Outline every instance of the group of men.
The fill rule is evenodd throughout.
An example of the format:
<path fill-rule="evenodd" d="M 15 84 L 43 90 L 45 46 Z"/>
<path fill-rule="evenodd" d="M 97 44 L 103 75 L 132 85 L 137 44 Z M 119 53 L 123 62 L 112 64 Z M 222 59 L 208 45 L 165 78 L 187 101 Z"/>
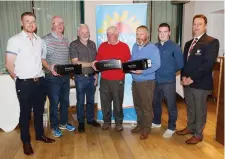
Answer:
<path fill-rule="evenodd" d="M 82 74 L 74 74 L 77 96 L 77 108 L 78 132 L 85 132 L 85 114 L 87 119 L 87 124 L 97 127 L 102 126 L 94 119 L 94 99 L 96 86 L 98 83 L 98 75 L 96 71 L 95 63 L 102 60 L 118 59 L 123 62 L 145 58 L 150 59 L 152 63 L 151 67 L 145 70 L 134 70 L 130 71 L 133 79 L 132 86 L 132 92 L 134 105 L 137 115 L 137 126 L 130 131 L 133 133 L 141 133 L 140 139 L 147 139 L 152 128 L 157 128 L 161 127 L 162 104 L 163 99 L 166 101 L 169 113 L 168 128 L 162 136 L 169 138 L 175 133 L 177 117 L 176 94 L 176 72 L 182 69 L 181 74 L 181 82 L 184 87 L 185 99 L 187 106 L 187 111 L 188 119 L 186 128 L 176 133 L 180 135 L 193 134 L 192 138 L 186 141 L 187 144 L 195 144 L 199 142 L 203 139 L 202 131 L 206 122 L 207 106 L 206 100 L 208 95 L 212 89 L 212 68 L 218 54 L 219 44 L 218 40 L 206 35 L 207 19 L 204 15 L 196 15 L 193 19 L 193 28 L 194 38 L 186 43 L 183 55 L 179 46 L 174 42 L 170 40 L 170 26 L 166 23 L 159 24 L 158 33 L 159 42 L 155 44 L 151 43 L 149 39 L 149 32 L 146 26 L 139 26 L 136 30 L 136 42 L 133 46 L 131 55 L 128 45 L 119 40 L 119 30 L 114 26 L 108 27 L 106 31 L 107 37 L 107 41 L 102 43 L 97 50 L 94 42 L 90 40 L 90 33 L 88 25 L 84 24 L 80 24 L 77 30 L 78 39 L 70 43 L 67 38 L 63 36 L 64 28 L 64 22 L 62 18 L 58 16 L 53 17 L 51 32 L 41 39 L 34 33 L 36 29 L 36 18 L 34 14 L 27 11 L 21 15 L 21 24 L 23 28 L 22 32 L 10 38 L 8 41 L 6 52 L 6 66 L 12 78 L 15 79 L 17 95 L 20 103 L 20 115 L 19 124 L 24 151 L 27 156 L 33 154 L 33 150 L 30 143 L 29 126 L 29 119 L 32 107 L 34 115 L 34 125 L 36 136 L 36 140 L 48 143 L 54 142 L 54 140 L 49 138 L 44 135 L 43 122 L 43 113 L 46 96 L 48 96 L 50 103 L 50 124 L 52 131 L 53 137 L 59 137 L 63 135 L 62 130 L 74 131 L 76 127 L 68 123 L 68 113 L 69 99 L 70 79 L 69 75 L 60 75 L 54 70 L 54 66 L 72 63 L 82 65 Z M 100 85 L 100 97 L 103 115 L 103 121 L 102 130 L 110 129 L 112 116 L 112 102 L 113 104 L 113 114 L 115 121 L 117 131 L 123 131 L 123 111 L 122 107 L 124 94 L 125 73 L 121 70 L 109 70 L 101 72 Z M 84 112 L 85 96 L 86 98 L 86 114 Z"/>

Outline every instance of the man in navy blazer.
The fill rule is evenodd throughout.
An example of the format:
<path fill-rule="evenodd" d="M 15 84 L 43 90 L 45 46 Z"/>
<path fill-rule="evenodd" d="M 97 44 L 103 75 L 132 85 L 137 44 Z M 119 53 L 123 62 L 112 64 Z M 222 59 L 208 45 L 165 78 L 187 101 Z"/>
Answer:
<path fill-rule="evenodd" d="M 187 115 L 188 119 L 186 128 L 177 132 L 178 135 L 194 134 L 190 139 L 186 140 L 186 144 L 196 144 L 201 141 L 202 141 L 203 137 L 202 133 L 206 122 L 207 110 L 207 97 L 211 92 L 213 88 L 213 81 L 212 74 L 213 66 L 216 61 L 218 55 L 219 45 L 219 41 L 216 39 L 206 34 L 207 24 L 207 19 L 204 15 L 200 14 L 201 15 L 195 15 L 193 19 L 193 25 L 192 27 L 194 38 L 186 43 L 184 49 L 184 67 L 181 72 L 181 82 L 184 87 L 184 91 L 185 101 L 187 105 Z"/>

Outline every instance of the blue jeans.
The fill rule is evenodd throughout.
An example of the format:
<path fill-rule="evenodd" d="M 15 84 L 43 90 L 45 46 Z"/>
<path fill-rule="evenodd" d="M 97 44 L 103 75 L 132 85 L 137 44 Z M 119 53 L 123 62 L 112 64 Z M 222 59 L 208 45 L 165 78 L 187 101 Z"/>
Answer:
<path fill-rule="evenodd" d="M 168 129 L 173 130 L 177 129 L 176 128 L 177 115 L 176 96 L 176 85 L 175 81 L 171 82 L 161 83 L 156 83 L 156 86 L 154 91 L 153 104 L 153 110 L 154 114 L 153 123 L 157 124 L 161 124 L 162 108 L 162 100 L 165 99 L 168 109 L 169 116 L 168 125 Z"/>
<path fill-rule="evenodd" d="M 86 96 L 86 113 L 87 121 L 89 122 L 93 120 L 94 118 L 94 103 L 95 89 L 96 89 L 94 84 L 95 80 L 94 76 L 93 75 L 88 77 L 86 77 L 82 75 L 75 75 L 75 81 L 77 100 L 77 114 L 78 122 L 80 123 L 84 123 L 84 110 L 85 94 Z"/>
<path fill-rule="evenodd" d="M 68 115 L 69 99 L 70 83 L 70 79 L 69 75 L 65 75 L 63 76 L 47 76 L 45 77 L 47 88 L 47 93 L 50 103 L 50 122 L 51 128 L 53 128 L 58 127 L 59 123 L 61 124 L 63 125 L 68 123 Z M 60 114 L 60 122 L 59 122 L 58 117 L 58 106 L 60 102 L 60 110 L 59 108 Z"/>

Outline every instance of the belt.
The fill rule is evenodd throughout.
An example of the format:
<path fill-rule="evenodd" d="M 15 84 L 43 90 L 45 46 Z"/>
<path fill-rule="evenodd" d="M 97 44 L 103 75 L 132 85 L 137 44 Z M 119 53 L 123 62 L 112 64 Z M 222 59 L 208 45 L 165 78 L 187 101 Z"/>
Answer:
<path fill-rule="evenodd" d="M 86 73 L 88 74 L 84 73 L 80 75 L 83 75 L 81 76 L 89 77 L 95 75 L 95 73 Z"/>
<path fill-rule="evenodd" d="M 38 77 L 34 78 L 22 79 L 17 78 L 18 81 L 29 81 L 36 82 L 40 81 L 43 77 Z"/>

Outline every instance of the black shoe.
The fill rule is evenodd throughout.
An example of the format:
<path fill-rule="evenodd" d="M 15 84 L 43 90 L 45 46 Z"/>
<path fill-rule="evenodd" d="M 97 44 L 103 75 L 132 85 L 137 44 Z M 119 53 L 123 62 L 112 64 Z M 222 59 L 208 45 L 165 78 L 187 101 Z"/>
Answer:
<path fill-rule="evenodd" d="M 45 136 L 40 137 L 42 138 L 36 138 L 37 141 L 41 141 L 45 143 L 51 143 L 55 142 L 55 140 L 47 137 Z"/>
<path fill-rule="evenodd" d="M 78 132 L 85 132 L 85 127 L 84 123 L 79 123 L 78 128 Z"/>
<path fill-rule="evenodd" d="M 30 143 L 27 143 L 23 144 L 23 146 L 24 154 L 28 155 L 32 155 L 33 154 L 33 150 Z"/>
<path fill-rule="evenodd" d="M 101 125 L 97 122 L 95 121 L 97 120 L 93 120 L 89 122 L 86 123 L 89 125 L 91 125 L 95 127 L 100 127 Z"/>

